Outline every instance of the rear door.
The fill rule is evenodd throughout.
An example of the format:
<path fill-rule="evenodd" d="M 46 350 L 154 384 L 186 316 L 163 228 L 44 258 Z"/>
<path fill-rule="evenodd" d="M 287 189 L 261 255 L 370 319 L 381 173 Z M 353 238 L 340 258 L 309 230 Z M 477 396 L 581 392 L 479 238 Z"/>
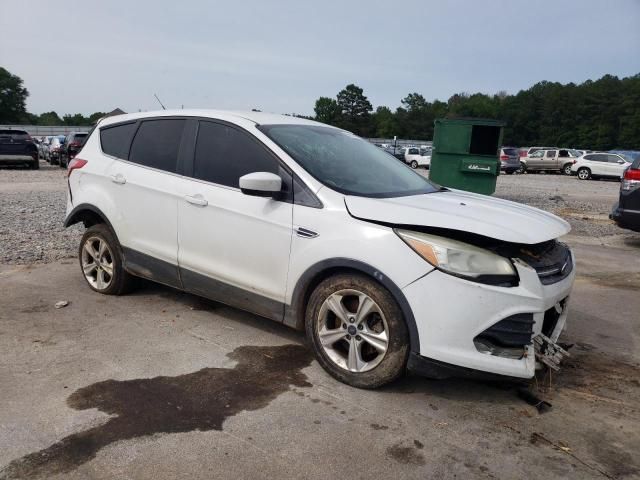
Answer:
<path fill-rule="evenodd" d="M 545 170 L 553 170 L 557 169 L 557 158 L 558 150 L 547 150 L 543 158 L 543 163 L 541 168 Z"/>
<path fill-rule="evenodd" d="M 242 308 L 278 321 L 282 321 L 292 233 L 292 214 L 291 175 L 281 166 L 277 157 L 256 138 L 239 127 L 222 121 L 199 120 L 192 166 L 186 168 L 191 178 L 180 181 L 178 204 L 178 235 L 180 272 L 184 288 L 226 304 Z M 286 193 L 279 199 L 250 196 L 242 193 L 239 188 L 239 178 L 247 173 L 267 171 L 281 175 Z"/>
<path fill-rule="evenodd" d="M 601 176 L 605 176 L 609 175 L 608 160 L 608 154 L 590 154 L 584 157 L 584 158 L 588 160 L 589 165 L 588 165 L 591 170 L 592 175 Z"/>
<path fill-rule="evenodd" d="M 101 138 L 104 151 L 115 159 L 108 169 L 108 175 L 112 186 L 111 191 L 117 217 L 113 223 L 118 225 L 119 240 L 123 247 L 127 266 L 137 274 L 171 286 L 180 286 L 177 264 L 177 203 L 178 157 L 186 121 L 182 118 L 168 118 L 144 119 L 139 122 L 122 125 L 120 133 L 110 126 L 101 130 Z M 112 137 L 123 137 L 123 143 L 113 142 L 114 149 L 105 145 L 110 145 Z M 125 142 L 133 136 L 130 148 Z"/>

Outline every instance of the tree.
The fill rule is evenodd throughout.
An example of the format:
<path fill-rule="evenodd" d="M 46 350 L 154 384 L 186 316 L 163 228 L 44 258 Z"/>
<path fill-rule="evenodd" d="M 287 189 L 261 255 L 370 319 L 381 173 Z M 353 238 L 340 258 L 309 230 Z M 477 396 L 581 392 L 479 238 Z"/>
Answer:
<path fill-rule="evenodd" d="M 64 122 L 62 120 L 54 110 L 50 112 L 46 112 L 39 115 L 37 122 L 38 125 L 49 126 L 53 126 L 60 125 Z"/>
<path fill-rule="evenodd" d="M 371 132 L 370 118 L 370 114 L 373 109 L 372 105 L 363 93 L 363 89 L 353 84 L 349 84 L 337 94 L 337 103 L 340 109 L 342 117 L 341 121 L 343 128 L 350 130 L 359 135 L 366 135 Z"/>
<path fill-rule="evenodd" d="M 315 117 L 317 121 L 331 125 L 336 125 L 340 122 L 341 110 L 336 100 L 328 97 L 320 97 L 316 102 L 314 107 Z"/>
<path fill-rule="evenodd" d="M 20 123 L 24 121 L 27 113 L 26 108 L 26 100 L 29 94 L 28 90 L 23 85 L 23 80 L 19 77 L 12 74 L 4 68 L 0 67 L 0 124 L 16 123 Z"/>

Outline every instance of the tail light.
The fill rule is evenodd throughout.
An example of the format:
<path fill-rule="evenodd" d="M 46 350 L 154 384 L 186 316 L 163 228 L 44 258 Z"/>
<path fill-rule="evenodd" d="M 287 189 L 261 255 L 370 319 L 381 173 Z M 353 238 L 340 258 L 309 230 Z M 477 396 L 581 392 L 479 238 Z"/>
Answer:
<path fill-rule="evenodd" d="M 505 155 L 501 155 L 500 158 L 500 160 L 505 162 L 509 160 L 509 156 Z"/>
<path fill-rule="evenodd" d="M 70 144 L 69 142 L 69 147 L 79 147 L 80 145 L 80 143 L 78 142 L 71 142 Z"/>
<path fill-rule="evenodd" d="M 573 159 L 572 163 L 575 164 L 577 163 L 577 159 Z"/>
<path fill-rule="evenodd" d="M 84 167 L 88 162 L 86 160 L 77 158 L 73 158 L 69 163 L 67 171 L 68 178 L 71 174 L 73 170 L 80 169 Z"/>
<path fill-rule="evenodd" d="M 524 150 L 520 151 L 519 152 L 519 156 L 521 157 L 525 157 L 527 154 L 528 153 Z"/>
<path fill-rule="evenodd" d="M 640 186 L 640 169 L 636 169 L 628 168 L 624 174 L 621 187 L 622 190 L 630 190 L 636 186 Z"/>

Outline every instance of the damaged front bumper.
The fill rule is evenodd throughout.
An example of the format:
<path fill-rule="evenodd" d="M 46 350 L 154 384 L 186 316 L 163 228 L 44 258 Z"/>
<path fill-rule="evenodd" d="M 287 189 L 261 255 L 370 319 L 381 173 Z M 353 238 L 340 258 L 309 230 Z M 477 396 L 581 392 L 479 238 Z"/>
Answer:
<path fill-rule="evenodd" d="M 420 343 L 419 356 L 453 366 L 516 378 L 531 378 L 535 375 L 536 365 L 550 363 L 557 366 L 564 353 L 556 343 L 566 324 L 569 297 L 575 278 L 575 268 L 557 281 L 550 280 L 546 274 L 521 261 L 514 261 L 519 277 L 519 286 L 511 287 L 493 286 L 461 279 L 436 270 L 404 288 L 403 292 L 412 307 L 417 324 Z M 573 253 L 570 260 L 574 264 Z M 537 354 L 535 344 L 539 345 Z"/>

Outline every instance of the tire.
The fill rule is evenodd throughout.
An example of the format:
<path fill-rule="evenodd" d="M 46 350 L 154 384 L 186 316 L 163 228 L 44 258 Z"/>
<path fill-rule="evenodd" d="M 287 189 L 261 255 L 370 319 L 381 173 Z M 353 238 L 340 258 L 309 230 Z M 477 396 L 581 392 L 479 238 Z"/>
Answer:
<path fill-rule="evenodd" d="M 562 170 L 564 174 L 565 175 L 570 176 L 571 174 L 571 170 L 572 164 L 570 163 L 568 163 L 563 166 Z"/>
<path fill-rule="evenodd" d="M 412 160 L 410 164 L 411 168 L 416 169 L 418 168 L 418 162 L 416 160 Z"/>
<path fill-rule="evenodd" d="M 518 170 L 516 171 L 520 174 L 528 173 L 527 172 L 527 165 L 522 162 L 520 162 L 520 166 Z"/>
<path fill-rule="evenodd" d="M 59 161 L 59 167 L 62 168 L 66 168 L 66 161 L 65 161 L 63 156 L 60 156 Z"/>
<path fill-rule="evenodd" d="M 319 363 L 327 372 L 339 381 L 358 388 L 373 389 L 391 382 L 404 373 L 409 352 L 409 335 L 401 310 L 390 292 L 369 277 L 359 274 L 340 274 L 323 280 L 314 290 L 307 305 L 305 319 L 306 333 Z M 363 318 L 358 319 L 358 311 L 362 305 L 367 311 Z M 344 321 L 334 313 L 337 309 Z M 381 335 L 386 332 L 386 339 Z"/>
<path fill-rule="evenodd" d="M 81 240 L 79 248 L 79 261 L 82 274 L 90 288 L 95 291 L 107 295 L 121 295 L 131 291 L 135 284 L 135 277 L 124 270 L 121 248 L 114 233 L 104 224 L 96 224 L 86 230 Z M 104 242 L 106 248 L 102 251 L 100 242 Z M 91 264 L 101 267 L 90 269 Z M 86 247 L 91 247 L 92 254 Z"/>
<path fill-rule="evenodd" d="M 591 172 L 588 168 L 584 167 L 578 168 L 577 175 L 580 180 L 587 180 L 591 178 Z"/>
<path fill-rule="evenodd" d="M 34 170 L 38 170 L 40 168 L 39 161 L 38 159 L 30 164 L 30 169 Z"/>

